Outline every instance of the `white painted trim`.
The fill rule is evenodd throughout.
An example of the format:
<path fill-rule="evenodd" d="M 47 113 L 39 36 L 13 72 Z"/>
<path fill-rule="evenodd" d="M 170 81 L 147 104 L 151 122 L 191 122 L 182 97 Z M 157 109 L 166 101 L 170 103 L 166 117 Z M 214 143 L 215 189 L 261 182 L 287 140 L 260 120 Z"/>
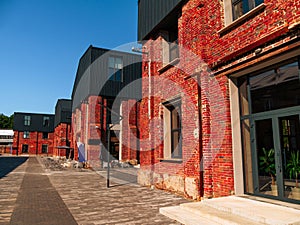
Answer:
<path fill-rule="evenodd" d="M 242 146 L 241 133 L 240 122 L 239 101 L 238 87 L 235 84 L 233 80 L 229 79 L 230 104 L 231 117 L 232 137 L 232 146 L 233 158 L 234 180 L 234 190 L 236 195 L 239 195 L 244 194 L 244 186 L 243 167 Z"/>

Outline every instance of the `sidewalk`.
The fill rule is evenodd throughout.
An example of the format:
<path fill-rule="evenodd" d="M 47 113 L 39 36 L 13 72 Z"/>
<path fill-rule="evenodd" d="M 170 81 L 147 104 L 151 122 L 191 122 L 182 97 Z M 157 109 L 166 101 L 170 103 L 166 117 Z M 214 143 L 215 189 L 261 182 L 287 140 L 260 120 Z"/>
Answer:
<path fill-rule="evenodd" d="M 17 198 L 16 205 L 12 215 L 10 224 L 16 225 L 27 224 L 50 224 L 73 225 L 77 224 L 70 212 L 55 189 L 51 184 L 48 177 L 42 173 L 44 171 L 36 158 L 30 157 L 28 160 L 28 164 L 25 173 L 20 189 L 19 194 Z"/>
<path fill-rule="evenodd" d="M 17 161 L 21 157 L 0 157 L 0 172 L 5 171 L 3 176 L 0 176 L 0 224 L 26 224 L 30 225 L 43 224 L 56 225 L 71 224 L 177 224 L 181 224 L 158 213 L 160 207 L 179 205 L 188 201 L 186 199 L 162 191 L 141 187 L 133 182 L 134 180 L 132 174 L 124 170 L 120 171 L 112 171 L 110 188 L 106 188 L 106 178 L 100 175 L 103 173 L 89 170 L 75 170 L 53 171 L 47 169 L 39 163 L 44 161 L 33 157 L 22 161 L 9 171 L 5 170 L 8 164 L 4 161 Z M 123 183 L 117 182 L 121 179 L 126 181 L 127 177 L 131 179 Z M 126 176 L 126 173 L 131 175 Z"/>

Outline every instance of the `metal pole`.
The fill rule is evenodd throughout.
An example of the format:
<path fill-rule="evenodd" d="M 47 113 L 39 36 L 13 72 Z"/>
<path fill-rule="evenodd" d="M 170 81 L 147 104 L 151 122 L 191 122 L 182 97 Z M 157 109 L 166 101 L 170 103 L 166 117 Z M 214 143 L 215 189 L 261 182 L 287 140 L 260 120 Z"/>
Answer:
<path fill-rule="evenodd" d="M 38 155 L 38 136 L 39 132 L 37 132 L 36 141 L 36 155 Z"/>
<path fill-rule="evenodd" d="M 19 135 L 20 131 L 18 131 L 17 144 L 16 156 L 18 156 L 19 146 Z"/>
<path fill-rule="evenodd" d="M 109 124 L 107 124 L 108 140 L 107 149 L 108 147 L 107 154 L 107 188 L 109 188 L 110 184 L 110 163 L 109 165 L 110 159 L 110 140 L 111 136 L 110 132 L 110 128 Z"/>
<path fill-rule="evenodd" d="M 110 163 L 109 165 L 110 159 L 110 155 L 111 135 L 110 133 L 111 129 L 109 122 L 108 111 L 115 115 L 117 115 L 119 118 L 118 122 L 119 120 L 120 122 L 123 118 L 122 116 L 115 112 L 111 109 L 105 105 L 100 102 L 99 103 L 102 107 L 106 109 L 106 127 L 107 127 L 106 131 L 108 132 L 107 135 L 107 188 L 109 188 L 110 184 L 109 185 L 110 179 Z M 112 127 L 114 126 L 113 124 Z"/>

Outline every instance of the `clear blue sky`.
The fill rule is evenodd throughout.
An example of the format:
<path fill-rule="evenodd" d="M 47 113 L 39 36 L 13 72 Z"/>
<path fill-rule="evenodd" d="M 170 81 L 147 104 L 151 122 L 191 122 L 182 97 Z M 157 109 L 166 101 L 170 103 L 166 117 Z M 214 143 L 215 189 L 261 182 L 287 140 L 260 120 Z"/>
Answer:
<path fill-rule="evenodd" d="M 79 60 L 89 45 L 111 49 L 127 43 L 137 41 L 137 0 L 0 0 L 0 75 L 1 79 L 0 92 L 0 112 L 8 116 L 16 112 L 54 113 L 57 99 L 62 98 L 70 98 Z"/>

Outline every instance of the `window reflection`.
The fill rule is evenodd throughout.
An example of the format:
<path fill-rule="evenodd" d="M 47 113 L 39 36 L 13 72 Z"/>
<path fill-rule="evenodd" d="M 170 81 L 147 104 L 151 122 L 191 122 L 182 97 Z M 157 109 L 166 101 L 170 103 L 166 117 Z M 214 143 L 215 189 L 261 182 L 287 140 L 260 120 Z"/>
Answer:
<path fill-rule="evenodd" d="M 279 67 L 274 69 L 250 78 L 249 83 L 250 83 L 251 97 L 252 112 L 255 113 L 277 109 L 299 105 L 300 101 L 300 86 L 298 69 L 298 65 L 296 62 L 282 67 Z"/>

